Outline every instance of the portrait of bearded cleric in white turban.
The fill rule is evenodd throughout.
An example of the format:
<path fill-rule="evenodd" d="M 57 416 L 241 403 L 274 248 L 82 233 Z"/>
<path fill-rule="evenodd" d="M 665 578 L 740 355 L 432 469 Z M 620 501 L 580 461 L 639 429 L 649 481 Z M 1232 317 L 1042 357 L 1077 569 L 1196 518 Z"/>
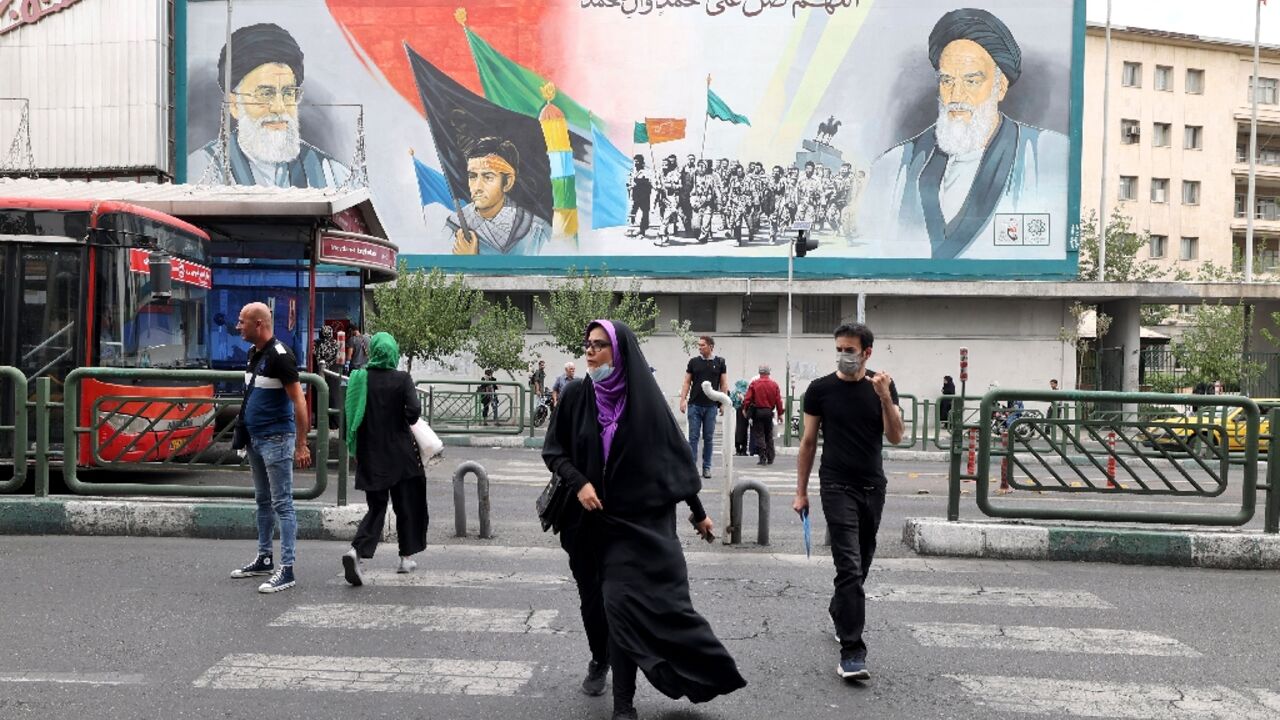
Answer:
<path fill-rule="evenodd" d="M 928 59 L 936 72 L 937 121 L 922 132 L 883 153 L 872 166 L 868 206 L 877 212 L 871 227 L 883 256 L 944 259 L 1062 258 L 1065 244 L 1066 187 L 1069 144 L 1065 135 L 1016 121 L 1001 112 L 1000 105 L 1022 74 L 1022 49 L 1005 23 L 986 10 L 969 8 L 948 11 L 935 25 L 928 39 Z M 1048 92 L 1033 81 L 1029 92 Z"/>
<path fill-rule="evenodd" d="M 230 88 L 225 86 L 228 57 L 227 48 L 223 46 L 218 60 L 217 79 L 231 113 L 233 124 L 228 144 L 229 155 L 224 162 L 222 142 L 215 138 L 189 156 L 188 177 L 194 182 L 285 187 L 333 188 L 346 181 L 350 171 L 332 157 L 301 138 L 298 108 L 303 96 L 304 58 L 301 49 L 289 33 L 274 23 L 262 23 L 239 28 L 231 35 Z"/>

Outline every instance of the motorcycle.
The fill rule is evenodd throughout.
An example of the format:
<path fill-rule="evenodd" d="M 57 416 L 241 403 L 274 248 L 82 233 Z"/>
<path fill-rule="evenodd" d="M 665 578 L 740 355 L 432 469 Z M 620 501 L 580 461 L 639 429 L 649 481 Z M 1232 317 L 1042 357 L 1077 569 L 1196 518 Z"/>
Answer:
<path fill-rule="evenodd" d="M 552 408 L 552 395 L 550 391 L 545 391 L 540 395 L 535 397 L 532 418 L 534 427 L 542 427 L 548 419 Z"/>
<path fill-rule="evenodd" d="M 1000 408 L 992 412 L 991 429 L 992 434 L 998 436 L 1010 432 L 1018 439 L 1024 441 L 1031 439 L 1035 433 L 1033 426 L 1027 423 L 1015 424 L 1018 419 L 1025 416 L 1031 418 L 1031 413 L 1025 409 L 1022 401 L 1015 401 L 1012 407 Z"/>

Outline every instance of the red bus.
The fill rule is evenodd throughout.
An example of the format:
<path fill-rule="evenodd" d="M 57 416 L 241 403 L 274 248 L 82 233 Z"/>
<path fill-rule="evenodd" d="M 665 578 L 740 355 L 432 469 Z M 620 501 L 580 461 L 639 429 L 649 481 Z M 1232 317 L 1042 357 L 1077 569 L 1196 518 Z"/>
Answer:
<path fill-rule="evenodd" d="M 166 214 L 123 202 L 0 198 L 0 305 L 0 364 L 18 367 L 32 383 L 39 377 L 51 377 L 55 403 L 62 400 L 62 384 L 70 370 L 80 367 L 161 368 L 207 368 L 209 359 L 207 304 L 212 278 L 209 262 L 210 238 L 204 231 Z M 195 409 L 161 404 L 143 410 L 143 403 L 100 403 L 99 413 L 119 412 L 99 428 L 99 456 L 110 461 L 147 461 L 194 453 L 210 445 L 213 424 L 205 422 L 214 411 L 212 404 Z M 95 402 L 104 395 L 213 397 L 213 385 L 192 387 L 115 385 L 86 379 L 80 396 L 81 424 L 88 425 Z M 156 287 L 149 261 L 153 252 L 169 255 L 171 288 Z M 50 443 L 61 443 L 62 417 L 56 413 L 50 431 Z M 80 465 L 93 464 L 87 436 L 77 450 Z M 4 397 L 1 413 L 12 414 L 12 397 Z M 130 419 L 140 408 L 142 417 Z"/>

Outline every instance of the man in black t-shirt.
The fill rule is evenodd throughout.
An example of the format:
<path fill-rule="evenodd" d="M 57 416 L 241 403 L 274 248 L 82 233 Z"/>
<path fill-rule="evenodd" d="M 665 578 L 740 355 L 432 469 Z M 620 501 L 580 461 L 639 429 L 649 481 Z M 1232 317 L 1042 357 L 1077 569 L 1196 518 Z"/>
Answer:
<path fill-rule="evenodd" d="M 713 440 L 719 406 L 702 391 L 702 381 L 709 381 L 712 388 L 728 394 L 727 367 L 724 359 L 714 355 L 714 340 L 710 335 L 699 336 L 698 344 L 699 354 L 689 360 L 681 393 L 680 411 L 686 413 L 688 422 L 688 438 L 695 464 L 699 455 L 698 449 L 699 437 L 703 442 L 701 465 L 703 478 L 710 478 L 713 450 Z"/>
<path fill-rule="evenodd" d="M 811 382 L 803 398 L 804 428 L 798 456 L 797 494 L 792 507 L 800 514 L 809 512 L 808 483 L 816 452 L 819 429 L 823 438 L 823 452 L 819 472 L 821 502 L 829 531 L 836 574 L 834 594 L 829 607 L 841 648 L 838 676 L 847 679 L 867 680 L 870 676 L 866 666 L 867 649 L 862 637 L 865 621 L 865 582 L 873 559 L 887 483 L 882 464 L 883 438 L 894 444 L 901 441 L 904 431 L 896 387 L 888 373 L 867 370 L 865 364 L 871 355 L 874 336 L 862 323 L 841 325 L 834 333 L 838 371 Z"/>

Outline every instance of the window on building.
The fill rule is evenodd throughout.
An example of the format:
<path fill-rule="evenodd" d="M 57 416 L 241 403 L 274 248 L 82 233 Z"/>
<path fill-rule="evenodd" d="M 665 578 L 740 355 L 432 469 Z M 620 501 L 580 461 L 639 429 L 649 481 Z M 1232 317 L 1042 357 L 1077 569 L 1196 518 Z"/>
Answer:
<path fill-rule="evenodd" d="M 1234 210 L 1234 216 L 1237 218 L 1241 218 L 1245 217 L 1246 195 L 1237 194 L 1235 197 Z"/>
<path fill-rule="evenodd" d="M 1120 176 L 1119 189 L 1119 199 L 1129 201 L 1136 200 L 1137 194 L 1138 180 L 1136 176 Z"/>
<path fill-rule="evenodd" d="M 1183 181 L 1183 205 L 1199 205 L 1199 181 Z"/>
<path fill-rule="evenodd" d="M 1131 144 L 1137 144 L 1140 140 L 1140 124 L 1138 120 L 1126 119 L 1121 119 L 1121 143 L 1126 145 Z"/>
<path fill-rule="evenodd" d="M 1273 166 L 1280 165 L 1280 150 L 1274 149 L 1258 149 L 1258 164 Z"/>
<path fill-rule="evenodd" d="M 1204 90 L 1205 73 L 1203 69 L 1189 69 L 1186 71 L 1185 84 L 1185 92 L 1189 94 L 1203 94 Z"/>
<path fill-rule="evenodd" d="M 679 316 L 681 322 L 688 321 L 690 331 L 697 333 L 702 332 L 716 332 L 717 300 L 716 296 L 700 295 L 692 295 L 690 296 L 681 296 L 679 300 Z"/>
<path fill-rule="evenodd" d="M 1171 145 L 1172 125 L 1169 123 L 1153 122 L 1152 145 L 1155 147 L 1168 147 Z"/>
<path fill-rule="evenodd" d="M 1183 205 L 1199 205 L 1199 181 L 1183 181 Z"/>
<path fill-rule="evenodd" d="M 1273 221 L 1280 220 L 1280 198 L 1274 197 L 1256 197 L 1257 212 L 1256 218 L 1260 220 Z"/>
<path fill-rule="evenodd" d="M 1278 101 L 1277 92 L 1280 87 L 1280 81 L 1276 78 L 1258 77 L 1256 85 L 1256 99 L 1259 104 L 1275 105 Z M 1251 77 L 1250 86 L 1250 91 L 1253 92 L 1255 84 Z M 1252 101 L 1248 97 L 1246 101 Z"/>
<path fill-rule="evenodd" d="M 1166 257 L 1168 237 L 1164 235 L 1151 235 L 1149 239 L 1149 257 L 1155 259 Z"/>
<path fill-rule="evenodd" d="M 1200 150 L 1203 146 L 1203 126 L 1186 125 L 1184 129 L 1184 149 Z"/>
<path fill-rule="evenodd" d="M 1198 259 L 1198 237 L 1182 237 L 1180 245 L 1180 260 L 1186 261 Z"/>
<path fill-rule="evenodd" d="M 840 296 L 803 296 L 801 300 L 802 324 L 802 333 L 820 333 L 829 334 L 839 326 L 841 318 L 840 311 Z"/>
<path fill-rule="evenodd" d="M 742 332 L 749 333 L 775 334 L 779 332 L 779 296 L 767 295 L 748 295 L 743 298 L 742 327 Z"/>
<path fill-rule="evenodd" d="M 1156 65 L 1153 82 L 1155 90 L 1160 91 L 1173 91 L 1173 67 L 1169 66 Z"/>
<path fill-rule="evenodd" d="M 1169 178 L 1153 178 L 1151 181 L 1151 203 L 1168 203 L 1168 198 Z"/>
<path fill-rule="evenodd" d="M 1141 87 L 1142 67 L 1142 63 L 1130 62 L 1123 62 L 1122 85 L 1128 87 Z"/>

